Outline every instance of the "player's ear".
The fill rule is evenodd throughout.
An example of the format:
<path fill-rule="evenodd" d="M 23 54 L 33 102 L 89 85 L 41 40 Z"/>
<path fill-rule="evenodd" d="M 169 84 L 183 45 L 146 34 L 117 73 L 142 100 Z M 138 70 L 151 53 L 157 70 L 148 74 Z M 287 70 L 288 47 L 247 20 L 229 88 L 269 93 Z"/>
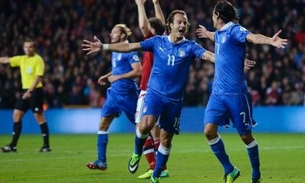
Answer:
<path fill-rule="evenodd" d="M 126 38 L 126 34 L 125 33 L 121 33 L 120 36 L 121 39 L 125 39 Z"/>

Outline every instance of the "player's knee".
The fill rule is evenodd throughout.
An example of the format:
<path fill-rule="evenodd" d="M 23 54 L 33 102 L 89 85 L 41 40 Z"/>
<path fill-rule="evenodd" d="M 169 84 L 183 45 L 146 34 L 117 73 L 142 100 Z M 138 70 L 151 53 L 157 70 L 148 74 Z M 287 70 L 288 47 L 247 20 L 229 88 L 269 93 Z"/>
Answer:
<path fill-rule="evenodd" d="M 46 122 L 46 120 L 43 114 L 44 113 L 34 113 L 34 116 L 36 120 L 39 124 L 41 124 L 45 122 Z"/>
<path fill-rule="evenodd" d="M 150 123 L 146 121 L 147 122 L 140 123 L 139 127 L 139 131 L 143 134 L 148 134 L 150 132 L 151 128 Z"/>
<path fill-rule="evenodd" d="M 251 135 L 253 134 L 248 134 L 246 135 L 241 135 L 240 137 L 245 144 L 249 144 L 255 140 L 253 136 Z"/>
<path fill-rule="evenodd" d="M 21 121 L 22 118 L 24 114 L 25 113 L 19 110 L 14 110 L 13 115 L 13 120 L 14 122 Z"/>
<path fill-rule="evenodd" d="M 144 116 L 142 119 L 141 123 L 139 124 L 139 128 L 140 132 L 143 132 L 143 134 L 149 133 L 151 130 L 155 125 L 155 121 L 153 117 L 148 117 Z"/>
<path fill-rule="evenodd" d="M 171 144 L 171 139 L 170 139 L 164 138 L 166 139 L 161 139 L 161 142 L 159 143 L 161 143 L 163 147 L 167 148 L 171 148 L 172 142 Z"/>
<path fill-rule="evenodd" d="M 205 124 L 204 133 L 207 139 L 212 139 L 217 137 L 218 136 L 217 133 L 217 127 L 216 129 L 212 126 L 208 124 L 206 126 Z"/>
<path fill-rule="evenodd" d="M 100 122 L 99 129 L 99 130 L 103 131 L 107 131 L 108 130 L 111 123 L 113 119 L 114 118 L 108 117 L 103 117 Z"/>

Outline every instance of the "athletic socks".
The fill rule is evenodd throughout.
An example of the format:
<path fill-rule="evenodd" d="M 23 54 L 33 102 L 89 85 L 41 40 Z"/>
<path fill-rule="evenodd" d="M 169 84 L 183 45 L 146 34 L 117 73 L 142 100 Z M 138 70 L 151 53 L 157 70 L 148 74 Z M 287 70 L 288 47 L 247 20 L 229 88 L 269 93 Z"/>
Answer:
<path fill-rule="evenodd" d="M 141 134 L 141 133 L 138 128 L 137 126 L 136 130 L 135 145 L 135 149 L 134 153 L 139 155 L 141 156 L 143 152 L 143 147 L 147 138 L 150 135 L 148 134 Z"/>
<path fill-rule="evenodd" d="M 13 125 L 13 131 L 12 135 L 13 134 L 11 143 L 10 144 L 11 147 L 16 147 L 18 142 L 18 140 L 22 130 L 22 121 L 18 121 L 20 122 L 14 122 Z"/>
<path fill-rule="evenodd" d="M 104 164 L 106 161 L 106 153 L 108 141 L 108 132 L 104 131 L 98 131 L 97 148 L 98 152 L 97 156 L 98 154 L 98 159 L 102 161 Z"/>
<path fill-rule="evenodd" d="M 154 171 L 152 176 L 155 178 L 156 177 L 160 178 L 161 172 L 165 169 L 167 162 L 169 158 L 169 153 L 170 155 L 171 148 L 166 148 L 162 146 L 162 145 L 161 143 L 158 149 L 157 158 L 157 163 Z"/>
<path fill-rule="evenodd" d="M 43 138 L 43 143 L 44 145 L 42 146 L 46 147 L 49 147 L 49 131 L 48 127 L 47 122 L 43 122 L 45 123 L 40 124 L 40 127 Z"/>
<path fill-rule="evenodd" d="M 252 169 L 252 179 L 257 179 L 261 178 L 260 168 L 259 152 L 258 148 L 258 144 L 256 140 L 254 140 L 254 141 L 247 145 L 246 145 L 248 153 L 249 158 L 251 163 Z"/>
<path fill-rule="evenodd" d="M 148 137 L 145 142 L 144 145 L 143 150 L 143 154 L 144 154 L 146 159 L 149 164 L 151 170 L 154 170 L 156 161 L 155 152 L 155 148 L 153 140 L 151 136 L 148 136 Z"/>
<path fill-rule="evenodd" d="M 226 175 L 234 170 L 234 166 L 231 164 L 228 156 L 225 151 L 224 144 L 220 136 L 221 135 L 217 135 L 219 136 L 213 139 L 208 141 L 209 144 L 211 148 L 215 155 L 218 159 L 222 165 L 224 169 Z"/>

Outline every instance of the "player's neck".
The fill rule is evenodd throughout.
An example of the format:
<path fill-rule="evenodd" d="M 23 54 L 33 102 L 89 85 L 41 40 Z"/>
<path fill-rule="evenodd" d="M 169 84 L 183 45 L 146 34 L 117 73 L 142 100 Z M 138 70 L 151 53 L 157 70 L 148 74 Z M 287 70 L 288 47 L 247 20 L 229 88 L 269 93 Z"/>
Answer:
<path fill-rule="evenodd" d="M 175 44 L 179 42 L 185 38 L 183 37 L 178 37 L 172 34 L 169 35 L 169 36 L 172 43 L 176 43 Z"/>
<path fill-rule="evenodd" d="M 225 23 L 220 19 L 218 19 L 215 26 L 216 29 L 220 30 L 227 24 Z"/>

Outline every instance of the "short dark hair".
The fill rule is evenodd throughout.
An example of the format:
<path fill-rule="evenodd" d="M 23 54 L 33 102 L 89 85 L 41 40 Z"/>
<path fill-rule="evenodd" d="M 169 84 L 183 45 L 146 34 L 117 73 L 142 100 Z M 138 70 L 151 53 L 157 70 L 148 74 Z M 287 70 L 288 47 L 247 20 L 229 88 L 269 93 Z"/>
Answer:
<path fill-rule="evenodd" d="M 176 10 L 172 11 L 169 15 L 167 19 L 166 28 L 167 26 L 168 33 L 171 32 L 170 23 L 173 23 L 173 21 L 175 14 L 187 15 L 186 14 L 186 12 L 182 10 Z M 188 22 L 187 29 L 188 29 L 190 24 Z"/>
<path fill-rule="evenodd" d="M 225 22 L 223 23 L 227 23 L 231 21 L 234 22 L 238 22 L 239 20 L 239 18 L 236 9 L 231 3 L 226 0 L 219 0 L 215 6 L 214 9 L 215 13 L 218 13 L 219 17 Z"/>
<path fill-rule="evenodd" d="M 153 17 L 151 18 L 148 19 L 148 20 L 151 27 L 152 28 L 155 30 L 157 36 L 158 35 L 163 35 L 165 31 L 165 26 L 159 18 Z"/>
<path fill-rule="evenodd" d="M 25 38 L 24 40 L 24 44 L 26 42 L 33 42 L 34 43 L 33 39 L 29 38 Z"/>
<path fill-rule="evenodd" d="M 30 38 L 25 38 L 23 42 L 23 44 L 28 43 L 32 43 L 33 47 L 36 48 L 36 44 L 34 40 Z"/>

